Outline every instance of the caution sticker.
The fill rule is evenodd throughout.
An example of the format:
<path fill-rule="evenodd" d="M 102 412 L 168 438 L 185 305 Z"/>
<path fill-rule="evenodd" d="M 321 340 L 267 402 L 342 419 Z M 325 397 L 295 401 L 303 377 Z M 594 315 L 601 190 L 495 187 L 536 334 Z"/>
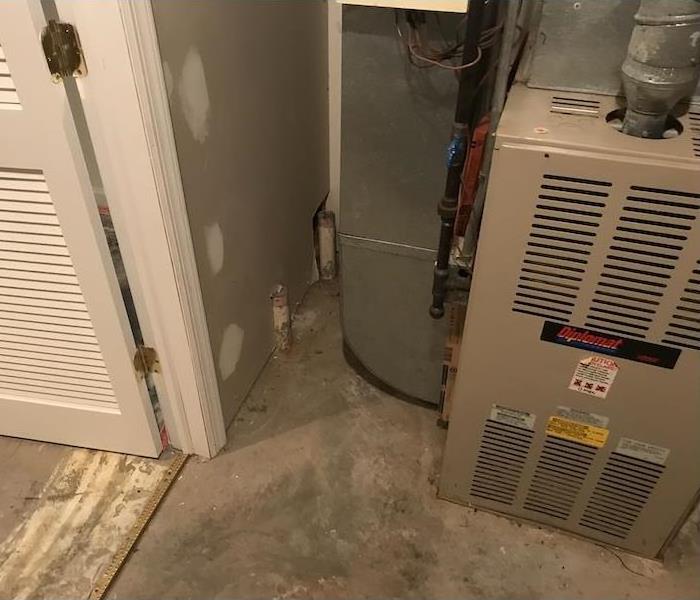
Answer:
<path fill-rule="evenodd" d="M 618 372 L 619 366 L 614 360 L 599 356 L 589 356 L 578 363 L 576 367 L 568 389 L 600 398 L 606 398 Z"/>
<path fill-rule="evenodd" d="M 587 424 L 556 416 L 551 416 L 548 421 L 546 432 L 549 435 L 599 448 L 603 447 L 607 440 L 609 434 L 609 430 L 605 428 Z"/>

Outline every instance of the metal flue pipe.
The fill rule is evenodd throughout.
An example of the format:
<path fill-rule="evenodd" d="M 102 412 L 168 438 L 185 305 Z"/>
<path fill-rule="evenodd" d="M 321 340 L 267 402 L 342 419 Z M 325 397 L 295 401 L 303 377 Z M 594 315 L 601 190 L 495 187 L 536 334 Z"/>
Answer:
<path fill-rule="evenodd" d="M 662 138 L 667 128 L 668 116 L 679 101 L 691 95 L 696 88 L 700 74 L 700 0 L 643 0 L 635 17 L 636 24 L 631 37 L 627 56 L 622 67 L 622 75 L 624 91 L 627 98 L 627 108 L 622 128 L 623 133 L 642 138 Z"/>

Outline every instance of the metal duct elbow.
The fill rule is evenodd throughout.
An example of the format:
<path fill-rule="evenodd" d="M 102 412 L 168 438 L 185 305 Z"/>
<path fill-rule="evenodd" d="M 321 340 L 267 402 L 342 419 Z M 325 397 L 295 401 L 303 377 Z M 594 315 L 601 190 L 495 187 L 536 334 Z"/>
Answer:
<path fill-rule="evenodd" d="M 693 93 L 700 75 L 700 0 L 642 0 L 639 10 L 635 17 L 636 24 L 631 37 L 627 56 L 622 67 L 622 76 L 627 105 L 622 131 L 629 135 L 646 138 L 663 138 L 668 116 L 679 101 Z"/>

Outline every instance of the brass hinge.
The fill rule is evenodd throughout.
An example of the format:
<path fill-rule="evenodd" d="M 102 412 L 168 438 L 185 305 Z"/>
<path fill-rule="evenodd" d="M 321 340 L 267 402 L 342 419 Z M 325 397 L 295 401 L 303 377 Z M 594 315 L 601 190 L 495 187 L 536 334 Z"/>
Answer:
<path fill-rule="evenodd" d="M 66 77 L 84 77 L 87 71 L 79 38 L 75 27 L 71 24 L 49 20 L 47 26 L 43 29 L 41 37 L 42 45 L 47 62 L 53 80 L 56 84 Z"/>
<path fill-rule="evenodd" d="M 146 374 L 159 373 L 160 371 L 160 365 L 157 354 L 154 348 L 140 345 L 137 345 L 133 360 L 134 368 L 141 378 L 144 378 Z"/>

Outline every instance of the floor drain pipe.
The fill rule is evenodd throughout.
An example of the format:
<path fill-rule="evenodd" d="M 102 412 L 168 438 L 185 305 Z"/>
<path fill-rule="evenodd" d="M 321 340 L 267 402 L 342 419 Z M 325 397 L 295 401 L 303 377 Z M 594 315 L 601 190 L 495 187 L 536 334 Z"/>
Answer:
<path fill-rule="evenodd" d="M 441 219 L 439 240 L 434 272 L 430 315 L 437 319 L 444 317 L 444 306 L 449 275 L 449 263 L 452 247 L 453 232 L 457 212 L 463 167 L 469 150 L 470 132 L 473 123 L 480 78 L 484 75 L 481 68 L 474 68 L 480 61 L 482 53 L 479 43 L 486 0 L 471 0 L 468 7 L 466 29 L 461 64 L 465 66 L 461 71 L 452 137 L 448 148 L 446 184 L 444 194 L 438 204 L 438 213 Z"/>
<path fill-rule="evenodd" d="M 643 0 L 635 17 L 636 24 L 630 40 L 627 56 L 622 67 L 622 77 L 624 90 L 627 100 L 627 108 L 621 132 L 632 136 L 646 138 L 662 138 L 667 128 L 667 120 L 676 103 L 693 94 L 700 75 L 700 0 Z"/>

